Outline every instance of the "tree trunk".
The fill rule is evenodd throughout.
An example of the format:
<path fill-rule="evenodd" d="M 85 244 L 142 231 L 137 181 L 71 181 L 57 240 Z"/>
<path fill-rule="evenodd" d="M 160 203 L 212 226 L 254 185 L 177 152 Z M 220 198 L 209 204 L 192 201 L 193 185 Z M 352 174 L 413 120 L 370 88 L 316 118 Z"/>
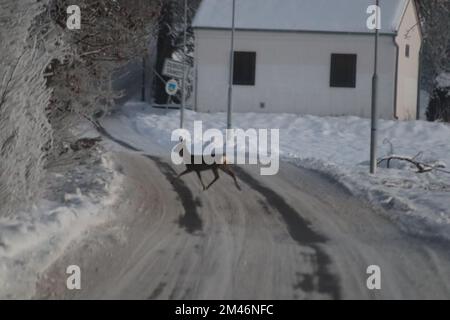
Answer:
<path fill-rule="evenodd" d="M 163 77 L 166 82 L 168 78 L 162 75 L 163 66 L 166 58 L 170 58 L 173 53 L 175 49 L 170 36 L 170 27 L 173 21 L 173 10 L 171 1 L 166 1 L 163 5 L 161 12 L 161 17 L 159 22 L 159 26 L 157 44 L 157 56 L 155 65 L 155 69 L 157 73 Z M 155 102 L 159 104 L 163 104 L 167 102 L 168 97 L 165 91 L 165 84 L 159 76 L 155 76 L 153 85 L 154 89 L 154 96 Z"/>

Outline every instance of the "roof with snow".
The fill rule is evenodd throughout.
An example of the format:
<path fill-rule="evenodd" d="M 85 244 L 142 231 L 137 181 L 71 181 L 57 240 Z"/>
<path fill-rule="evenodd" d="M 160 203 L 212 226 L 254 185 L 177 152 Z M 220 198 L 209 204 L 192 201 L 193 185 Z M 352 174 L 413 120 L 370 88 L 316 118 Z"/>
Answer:
<path fill-rule="evenodd" d="M 244 30 L 291 31 L 332 32 L 359 33 L 369 33 L 366 23 L 368 17 L 367 8 L 376 2 L 372 0 L 236 0 L 236 28 Z M 203 0 L 193 23 L 194 28 L 223 29 L 230 29 L 232 18 L 232 0 Z M 396 33 L 409 0 L 380 0 L 381 12 L 381 33 L 390 34 Z"/>

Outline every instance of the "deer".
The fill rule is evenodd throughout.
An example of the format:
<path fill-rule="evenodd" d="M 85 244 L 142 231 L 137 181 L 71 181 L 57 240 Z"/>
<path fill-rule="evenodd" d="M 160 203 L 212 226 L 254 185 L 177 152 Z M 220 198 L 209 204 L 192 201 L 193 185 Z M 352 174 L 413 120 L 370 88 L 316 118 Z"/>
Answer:
<path fill-rule="evenodd" d="M 240 191 L 242 190 L 233 171 L 231 169 L 228 163 L 225 155 L 222 155 L 221 158 L 222 159 L 221 163 L 215 162 L 211 164 L 206 163 L 204 158 L 202 154 L 202 161 L 200 164 L 196 164 L 195 161 L 196 156 L 188 153 L 186 150 L 186 155 L 190 162 L 185 164 L 186 170 L 179 174 L 176 179 L 182 178 L 181 177 L 190 173 L 195 172 L 200 181 L 204 191 L 208 190 L 214 183 L 218 181 L 220 177 L 219 169 L 228 175 L 233 178 L 236 188 Z M 214 178 L 212 182 L 206 187 L 204 183 L 200 172 L 208 171 L 210 170 L 214 173 Z M 186 146 L 185 142 L 182 139 L 180 144 L 181 148 L 179 152 L 181 158 L 186 159 L 184 156 L 184 150 Z M 215 158 L 215 154 L 212 154 L 212 157 Z"/>

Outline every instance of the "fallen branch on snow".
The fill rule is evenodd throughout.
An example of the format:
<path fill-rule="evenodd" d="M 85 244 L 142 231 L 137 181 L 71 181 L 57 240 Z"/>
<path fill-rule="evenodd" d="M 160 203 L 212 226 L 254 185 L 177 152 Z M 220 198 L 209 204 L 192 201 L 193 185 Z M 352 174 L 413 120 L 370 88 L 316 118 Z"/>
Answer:
<path fill-rule="evenodd" d="M 383 162 L 387 162 L 387 168 L 390 168 L 390 165 L 393 160 L 404 161 L 408 162 L 412 164 L 418 169 L 417 173 L 425 173 L 430 172 L 434 170 L 450 174 L 450 172 L 442 169 L 446 167 L 439 164 L 429 164 L 417 161 L 416 159 L 420 156 L 421 152 L 418 155 L 414 157 L 391 155 L 381 159 L 378 161 L 378 165 L 382 164 Z"/>

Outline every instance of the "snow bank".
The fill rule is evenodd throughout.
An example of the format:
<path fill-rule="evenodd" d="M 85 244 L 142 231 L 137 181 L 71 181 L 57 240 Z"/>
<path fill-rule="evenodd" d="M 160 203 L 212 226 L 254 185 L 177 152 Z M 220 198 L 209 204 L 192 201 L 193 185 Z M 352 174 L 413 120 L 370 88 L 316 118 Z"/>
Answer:
<path fill-rule="evenodd" d="M 21 212 L 11 217 L 0 217 L 0 299 L 30 298 L 34 295 L 35 285 L 41 273 L 55 261 L 63 252 L 70 242 L 86 232 L 89 228 L 106 221 L 112 214 L 108 208 L 116 199 L 121 183 L 121 176 L 116 172 L 111 158 L 109 154 L 102 156 L 102 163 L 87 170 L 75 171 L 64 174 L 58 174 L 54 173 L 51 179 L 58 182 L 59 189 L 53 188 L 53 198 L 49 200 L 43 200 L 29 212 Z M 93 181 L 89 186 L 84 183 L 89 180 Z"/>
<path fill-rule="evenodd" d="M 416 174 L 414 169 L 406 164 L 393 162 L 393 169 L 381 168 L 377 176 L 369 175 L 369 154 L 370 124 L 369 120 L 355 117 L 329 117 L 301 116 L 289 114 L 248 114 L 234 114 L 234 126 L 243 129 L 253 128 L 280 129 L 280 153 L 285 160 L 301 166 L 322 172 L 332 177 L 355 195 L 367 199 L 376 207 L 381 206 L 387 210 L 382 210 L 404 230 L 417 235 L 450 239 L 450 175 L 440 172 Z M 431 123 L 423 121 L 400 122 L 394 121 L 380 121 L 379 142 L 379 157 L 388 155 L 392 153 L 410 156 L 423 152 L 422 160 L 426 162 L 441 162 L 450 165 L 450 126 L 442 123 Z M 124 107 L 123 116 L 114 118 L 116 122 L 107 128 L 114 130 L 117 136 L 126 138 L 137 147 L 147 151 L 155 142 L 164 147 L 171 146 L 170 137 L 171 131 L 177 128 L 179 121 L 179 113 L 175 111 L 152 110 L 149 106 L 142 104 L 129 104 Z M 186 129 L 192 130 L 194 120 L 202 120 L 204 128 L 216 128 L 224 130 L 226 126 L 226 114 L 202 114 L 186 110 Z"/>

